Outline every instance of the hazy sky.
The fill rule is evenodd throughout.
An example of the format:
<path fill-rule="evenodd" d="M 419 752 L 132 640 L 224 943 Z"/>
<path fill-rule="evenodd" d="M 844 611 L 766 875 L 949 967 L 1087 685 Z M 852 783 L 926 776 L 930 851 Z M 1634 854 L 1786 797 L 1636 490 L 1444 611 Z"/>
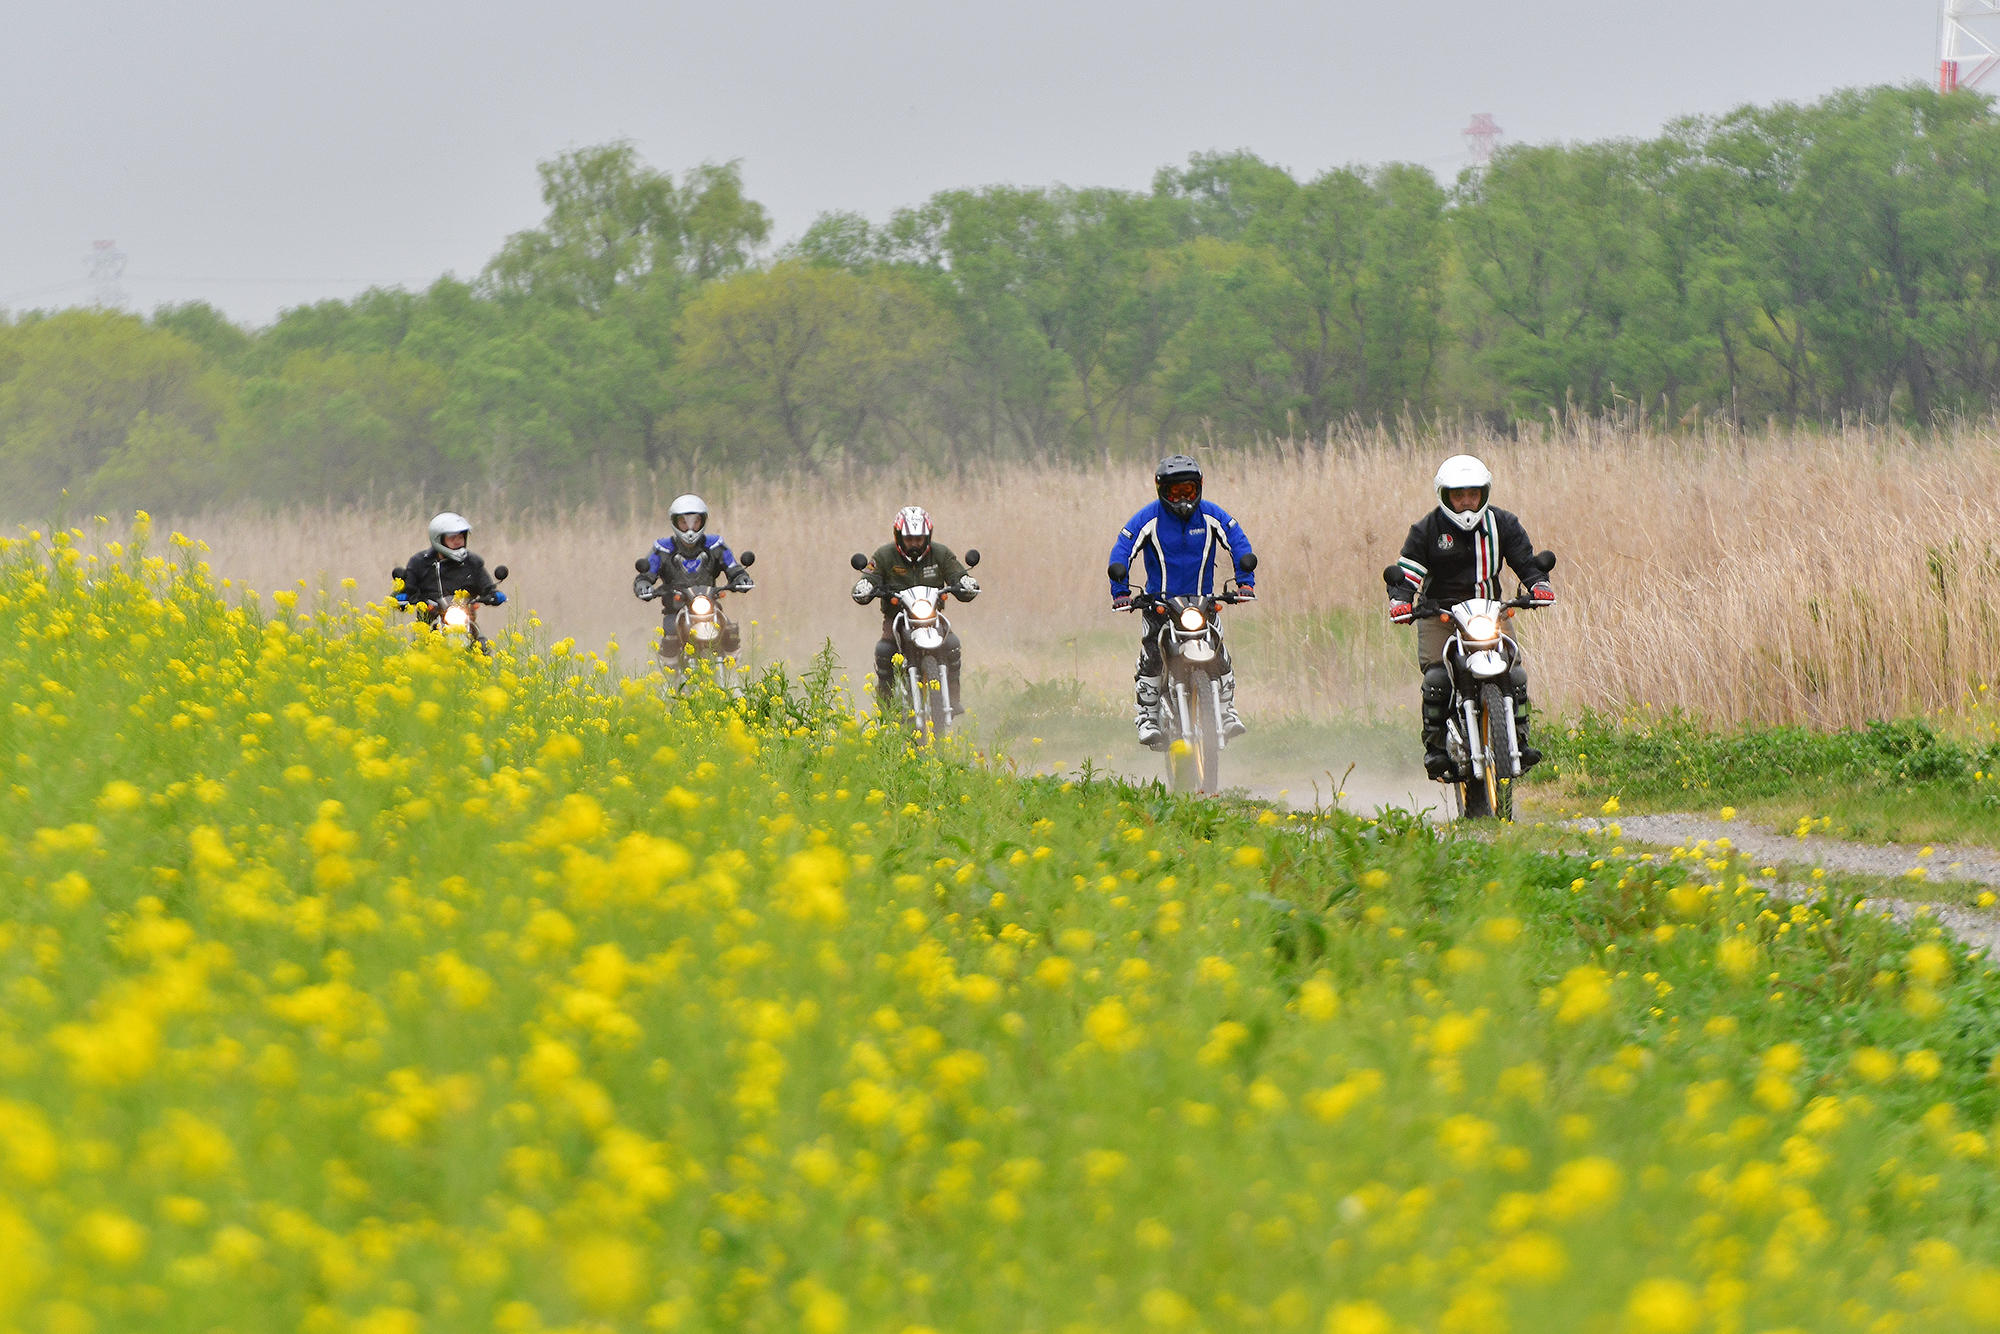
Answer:
<path fill-rule="evenodd" d="M 1512 142 L 1647 135 L 1678 114 L 1820 95 L 1841 86 L 1931 78 L 1937 0 L 1695 0 L 1623 5 L 1565 0 L 1431 0 L 1423 6 L 1329 0 L 1024 0 L 995 4 L 725 2 L 377 0 L 81 0 L 10 7 L 0 66 L 0 307 L 87 303 L 84 259 L 94 238 L 114 238 L 129 259 L 122 285 L 134 310 L 199 297 L 253 324 L 289 305 L 478 270 L 508 234 L 540 219 L 535 163 L 567 148 L 627 137 L 656 168 L 741 158 L 749 191 L 771 211 L 781 243 L 826 209 L 853 209 L 878 219 L 941 188 L 999 183 L 1145 186 L 1155 168 L 1200 150 L 1247 148 L 1304 176 L 1333 165 L 1411 159 L 1449 179 L 1465 161 L 1461 131 L 1473 111 L 1491 111 Z"/>

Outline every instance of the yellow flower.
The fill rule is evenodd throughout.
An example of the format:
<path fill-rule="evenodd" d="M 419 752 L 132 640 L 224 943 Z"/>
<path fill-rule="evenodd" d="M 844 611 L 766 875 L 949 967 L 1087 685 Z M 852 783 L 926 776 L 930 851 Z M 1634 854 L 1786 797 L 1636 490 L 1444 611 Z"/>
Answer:
<path fill-rule="evenodd" d="M 1692 1334 L 1703 1322 L 1703 1312 L 1699 1296 L 1689 1284 L 1677 1279 L 1654 1278 L 1642 1281 L 1634 1289 L 1627 1302 L 1626 1315 L 1629 1328 L 1636 1334 Z"/>

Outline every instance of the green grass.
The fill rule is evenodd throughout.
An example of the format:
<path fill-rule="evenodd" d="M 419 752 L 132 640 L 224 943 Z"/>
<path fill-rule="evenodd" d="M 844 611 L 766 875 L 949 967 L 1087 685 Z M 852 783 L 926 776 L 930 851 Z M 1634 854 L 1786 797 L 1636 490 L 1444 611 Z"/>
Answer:
<path fill-rule="evenodd" d="M 1587 804 L 1615 794 L 1626 811 L 1714 811 L 1725 805 L 1736 807 L 1742 818 L 1788 833 L 1808 819 L 1827 832 L 1864 840 L 2000 844 L 2000 743 L 1962 741 L 1919 719 L 1872 723 L 1865 728 L 1826 733 L 1795 727 L 1758 728 L 1718 734 L 1683 716 L 1618 720 L 1589 715 L 1542 731 L 1548 771 L 1540 802 L 1560 804 L 1565 798 Z"/>
<path fill-rule="evenodd" d="M 1618 854 L 1601 839 L 1547 831 L 1464 840 L 1410 815 L 1308 817 L 1103 778 L 1012 775 L 955 746 L 928 752 L 846 711 L 826 670 L 668 701 L 588 656 L 511 641 L 490 661 L 367 615 L 225 605 L 197 569 L 120 551 L 86 559 L 66 535 L 0 557 L 0 752 L 12 757 L 0 831 L 0 1329 L 337 1334 L 1146 1330 L 1390 1331 L 1966 1328 L 2000 1310 L 1995 1061 L 2000 977 L 1952 943 L 1826 902 L 1768 904 L 1748 867 Z"/>

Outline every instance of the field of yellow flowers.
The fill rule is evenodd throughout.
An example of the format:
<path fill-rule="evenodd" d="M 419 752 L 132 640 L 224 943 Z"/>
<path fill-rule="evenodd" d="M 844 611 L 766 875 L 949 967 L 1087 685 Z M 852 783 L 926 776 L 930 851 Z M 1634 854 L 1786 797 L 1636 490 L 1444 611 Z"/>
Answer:
<path fill-rule="evenodd" d="M 669 700 L 561 643 L 541 651 L 509 634 L 491 661 L 371 613 L 224 597 L 184 538 L 155 555 L 57 530 L 0 552 L 0 757 L 0 1330 L 345 1334 L 633 1330 L 918 1331 L 1036 1330 L 1587 1331 L 1949 1330 L 2000 1327 L 1994 1068 L 2000 990 L 1953 943 L 1831 905 L 1771 906 L 1720 849 L 1645 860 L 1613 846 L 1454 842 L 1411 820 L 1284 816 L 1094 780 L 1027 779 L 969 757 L 924 755 L 842 711 L 823 679 Z"/>

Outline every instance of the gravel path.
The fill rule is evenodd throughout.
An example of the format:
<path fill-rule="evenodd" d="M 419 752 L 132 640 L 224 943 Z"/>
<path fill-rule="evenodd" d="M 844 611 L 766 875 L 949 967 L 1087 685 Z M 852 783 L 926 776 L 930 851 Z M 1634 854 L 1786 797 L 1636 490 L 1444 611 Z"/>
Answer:
<path fill-rule="evenodd" d="M 1578 820 L 1578 828 L 1595 829 L 1615 822 L 1623 839 L 1671 848 L 1728 839 L 1734 850 L 1753 862 L 1798 864 L 1838 871 L 1896 878 L 1921 867 L 1928 881 L 1954 881 L 2000 888 L 2000 852 L 1987 848 L 1934 845 L 1930 857 L 1920 856 L 1920 848 L 1897 844 L 1871 845 L 1822 836 L 1788 837 L 1736 823 L 1686 814 L 1666 814 Z M 1891 898 L 1869 899 L 1866 905 L 1906 923 L 1923 914 L 1978 950 L 2000 957 L 2000 912 Z M 1805 887 L 1773 886 L 1771 892 L 1780 897 L 1805 897 Z"/>

